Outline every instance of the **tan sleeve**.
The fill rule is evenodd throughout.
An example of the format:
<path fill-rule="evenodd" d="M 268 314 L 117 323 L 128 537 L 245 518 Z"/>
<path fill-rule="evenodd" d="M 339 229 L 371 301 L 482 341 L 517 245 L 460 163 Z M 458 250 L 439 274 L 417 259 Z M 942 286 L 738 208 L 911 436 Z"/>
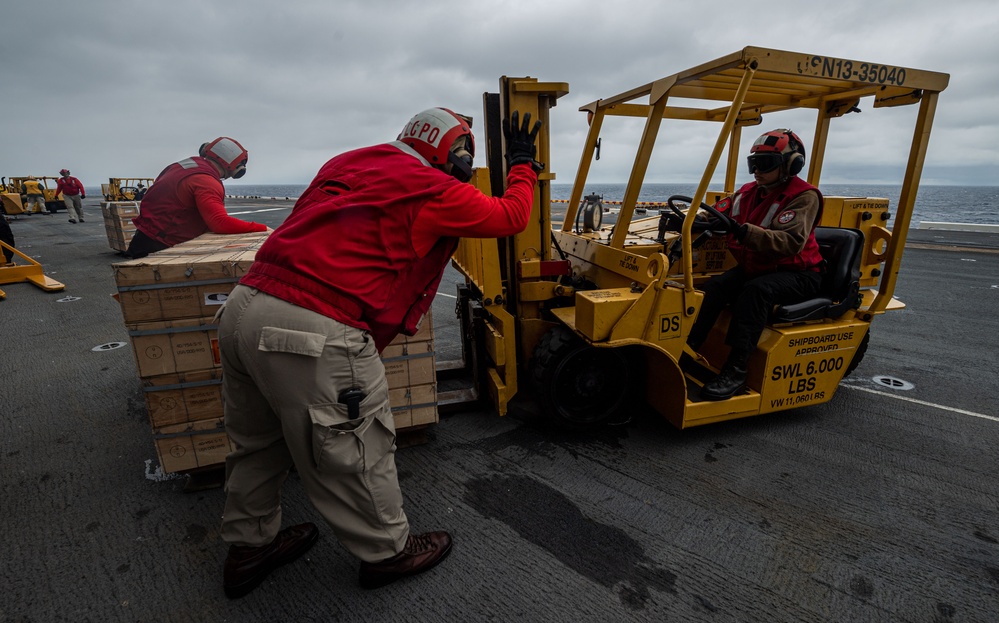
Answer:
<path fill-rule="evenodd" d="M 780 212 L 774 215 L 769 229 L 749 224 L 743 243 L 746 247 L 754 251 L 780 257 L 793 256 L 801 252 L 819 214 L 820 206 L 819 196 L 816 192 L 809 190 L 796 197 Z"/>

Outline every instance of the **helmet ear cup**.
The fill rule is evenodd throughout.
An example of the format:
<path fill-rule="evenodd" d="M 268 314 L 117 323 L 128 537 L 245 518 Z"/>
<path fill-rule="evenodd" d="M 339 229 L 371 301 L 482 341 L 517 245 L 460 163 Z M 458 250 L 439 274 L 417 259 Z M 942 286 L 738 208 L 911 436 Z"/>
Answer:
<path fill-rule="evenodd" d="M 789 129 L 783 131 L 788 140 L 788 146 L 792 151 L 785 155 L 788 175 L 793 176 L 798 174 L 803 168 L 805 161 L 805 151 L 804 146 L 794 132 Z"/>
<path fill-rule="evenodd" d="M 795 150 L 787 159 L 787 166 L 788 174 L 792 176 L 797 175 L 803 168 L 805 160 L 803 155 Z"/>

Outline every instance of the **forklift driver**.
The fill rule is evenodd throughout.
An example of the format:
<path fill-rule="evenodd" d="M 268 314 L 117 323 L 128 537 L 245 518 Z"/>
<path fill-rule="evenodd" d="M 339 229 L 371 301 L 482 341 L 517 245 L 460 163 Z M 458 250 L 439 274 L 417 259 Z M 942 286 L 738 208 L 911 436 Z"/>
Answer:
<path fill-rule="evenodd" d="M 704 297 L 700 311 L 688 337 L 688 344 L 696 351 L 701 347 L 725 305 L 732 305 L 732 317 L 726 337 L 730 352 L 719 374 L 702 387 L 701 396 L 707 400 L 726 400 L 745 389 L 748 363 L 774 306 L 799 302 L 815 296 L 821 285 L 823 260 L 813 233 L 821 215 L 823 199 L 818 189 L 797 177 L 805 162 L 805 148 L 797 135 L 789 129 L 777 129 L 761 135 L 752 146 L 748 160 L 749 171 L 756 179 L 714 205 L 718 210 L 728 213 L 729 249 L 738 262 L 737 266 L 708 280 L 702 287 Z"/>

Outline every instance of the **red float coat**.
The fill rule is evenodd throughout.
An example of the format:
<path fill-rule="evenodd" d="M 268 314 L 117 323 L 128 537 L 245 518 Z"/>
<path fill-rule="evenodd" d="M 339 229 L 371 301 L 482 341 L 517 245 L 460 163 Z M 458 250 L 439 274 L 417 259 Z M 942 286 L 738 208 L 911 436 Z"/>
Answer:
<path fill-rule="evenodd" d="M 85 198 L 85 190 L 83 184 L 78 178 L 71 176 L 59 178 L 57 182 L 56 195 L 60 193 L 64 194 L 66 196 L 74 196 L 79 195 Z"/>
<path fill-rule="evenodd" d="M 783 185 L 768 191 L 754 182 L 744 185 L 731 200 L 729 215 L 739 223 L 750 225 L 741 242 L 730 235 L 728 248 L 749 276 L 785 270 L 820 271 L 823 259 L 814 236 L 814 229 L 820 219 L 823 199 L 818 189 L 794 175 Z M 817 208 L 815 198 L 804 194 L 812 190 L 817 196 Z M 715 206 L 724 210 L 722 205 Z"/>
<path fill-rule="evenodd" d="M 432 166 L 408 146 L 396 141 L 348 152 L 327 162 L 296 204 L 290 216 L 266 239 L 241 283 L 343 323 L 370 332 L 380 352 L 398 333 L 414 334 L 423 315 L 429 309 L 443 273 L 460 236 L 486 238 L 512 235 L 525 229 L 529 221 L 537 176 L 528 164 L 511 167 L 506 194 L 501 198 L 488 197 L 469 184 L 462 183 Z"/>
<path fill-rule="evenodd" d="M 266 225 L 245 221 L 228 216 L 224 203 L 224 188 L 219 173 L 209 161 L 200 157 L 191 157 L 168 166 L 159 175 L 143 197 L 139 216 L 132 220 L 136 228 L 150 238 L 168 246 L 172 246 L 192 239 L 209 231 L 220 234 L 231 234 L 267 231 Z"/>

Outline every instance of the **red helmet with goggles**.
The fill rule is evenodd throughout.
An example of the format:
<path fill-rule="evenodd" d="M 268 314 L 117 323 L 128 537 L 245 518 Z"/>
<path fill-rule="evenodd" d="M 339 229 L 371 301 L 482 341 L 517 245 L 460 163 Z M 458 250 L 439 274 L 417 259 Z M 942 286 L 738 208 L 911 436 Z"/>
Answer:
<path fill-rule="evenodd" d="M 228 137 L 220 137 L 202 145 L 199 150 L 199 155 L 216 164 L 222 171 L 222 178 L 240 179 L 245 174 L 248 157 L 248 152 L 236 141 Z"/>
<path fill-rule="evenodd" d="M 793 176 L 800 172 L 804 165 L 806 152 L 800 138 L 792 131 L 788 129 L 778 129 L 765 133 L 757 138 L 750 150 L 750 154 L 747 159 L 751 175 L 757 172 L 766 173 L 784 165 L 785 176 Z"/>
<path fill-rule="evenodd" d="M 445 108 L 432 108 L 418 113 L 407 124 L 396 139 L 409 146 L 421 156 L 431 165 L 448 171 L 447 164 L 451 163 L 450 174 L 464 183 L 471 178 L 474 153 L 474 139 L 471 129 L 472 122 L 471 118 L 459 115 Z"/>

